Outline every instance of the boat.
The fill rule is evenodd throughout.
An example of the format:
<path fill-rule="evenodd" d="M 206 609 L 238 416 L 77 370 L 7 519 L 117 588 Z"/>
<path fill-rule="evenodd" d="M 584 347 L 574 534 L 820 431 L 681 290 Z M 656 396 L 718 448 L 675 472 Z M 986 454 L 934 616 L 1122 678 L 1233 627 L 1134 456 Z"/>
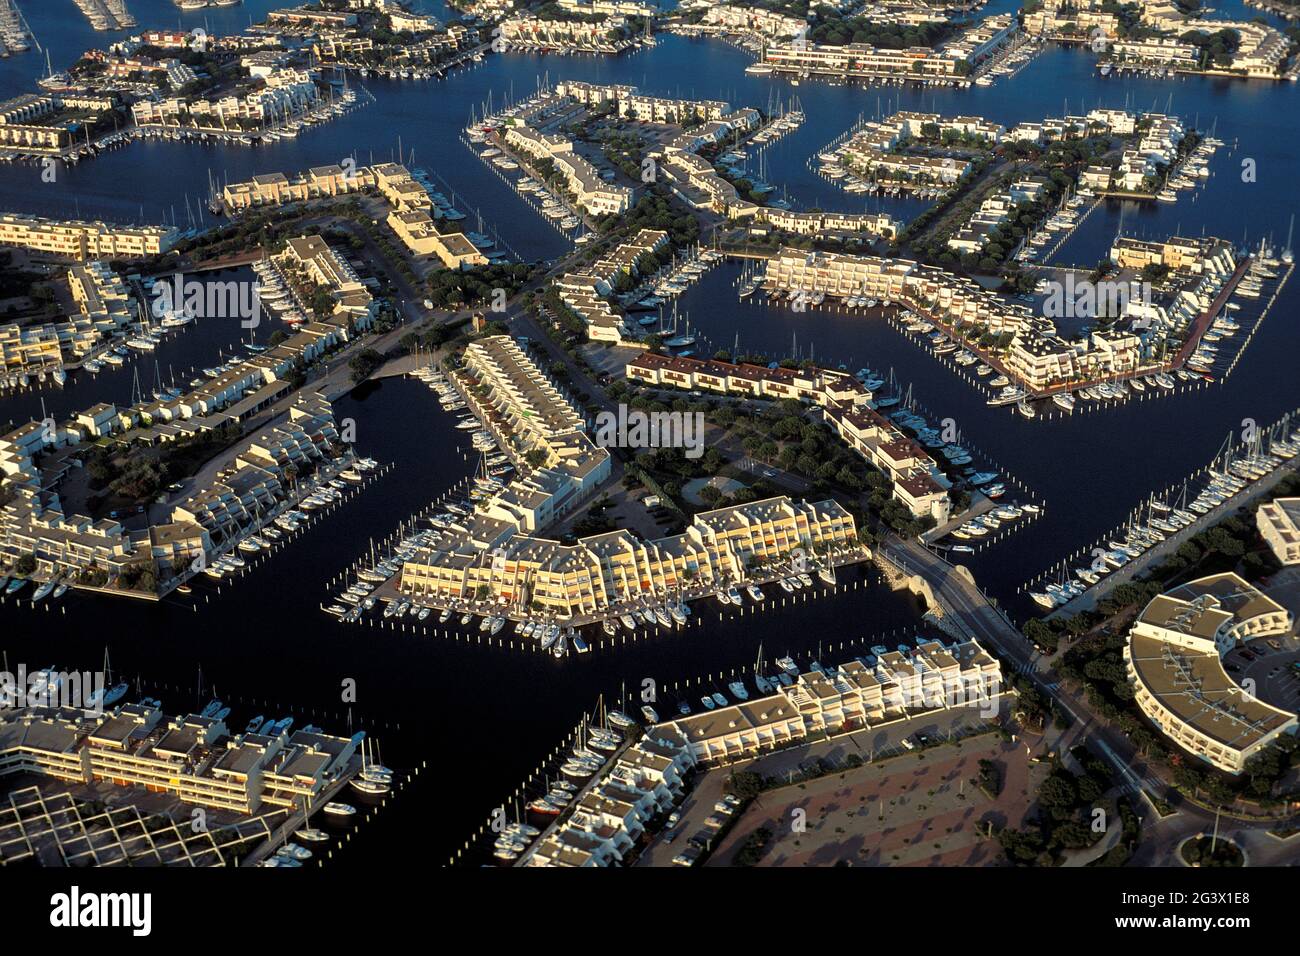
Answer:
<path fill-rule="evenodd" d="M 355 816 L 356 812 L 355 807 L 345 803 L 332 801 L 325 804 L 323 808 L 323 812 L 331 816 L 342 818 L 349 818 Z"/>
<path fill-rule="evenodd" d="M 388 793 L 391 789 L 388 783 L 377 780 L 370 780 L 358 777 L 349 781 L 349 785 L 361 793 L 368 795 L 380 795 Z"/>
<path fill-rule="evenodd" d="M 763 592 L 755 583 L 747 586 L 746 591 L 750 598 L 755 602 L 761 602 L 766 599 Z"/>

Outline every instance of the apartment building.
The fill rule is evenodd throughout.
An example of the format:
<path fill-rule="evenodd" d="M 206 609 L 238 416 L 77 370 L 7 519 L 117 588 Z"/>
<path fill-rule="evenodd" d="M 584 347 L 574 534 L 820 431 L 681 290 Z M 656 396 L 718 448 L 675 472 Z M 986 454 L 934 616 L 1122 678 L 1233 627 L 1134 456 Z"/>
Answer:
<path fill-rule="evenodd" d="M 435 256 L 449 269 L 462 270 L 487 264 L 489 260 L 464 234 L 457 231 L 443 232 L 427 211 L 413 210 L 403 212 L 392 210 L 385 221 L 407 248 L 417 256 Z"/>
<path fill-rule="evenodd" d="M 1192 238 L 1174 236 L 1164 241 L 1151 241 L 1128 237 L 1117 237 L 1110 250 L 1110 260 L 1121 268 L 1141 269 L 1154 264 L 1162 265 L 1173 271 L 1183 271 L 1193 274 L 1207 273 L 1230 274 L 1236 268 L 1236 261 L 1230 244 L 1212 237 Z"/>
<path fill-rule="evenodd" d="M 646 254 L 654 254 L 667 247 L 670 239 L 665 231 L 642 229 L 632 238 L 590 265 L 559 277 L 554 284 L 561 301 L 586 323 L 588 337 L 592 340 L 619 343 L 637 335 L 626 323 L 626 317 L 611 306 L 607 300 L 622 274 L 635 278 L 640 275 L 640 266 Z"/>
<path fill-rule="evenodd" d="M 68 147 L 81 127 L 80 119 L 65 115 L 65 104 L 60 99 L 48 94 L 23 94 L 0 103 L 0 147 L 31 153 L 58 154 Z"/>
<path fill-rule="evenodd" d="M 735 5 L 719 4 L 708 8 L 702 21 L 706 25 L 718 27 L 731 32 L 743 32 L 771 39 L 789 39 L 801 34 L 808 26 L 807 20 L 760 8 Z"/>
<path fill-rule="evenodd" d="M 192 492 L 172 506 L 170 518 L 173 523 L 195 525 L 207 532 L 213 542 L 219 544 L 276 508 L 283 498 L 291 480 L 290 467 L 295 474 L 304 474 L 318 463 L 333 458 L 341 444 L 331 404 L 320 395 L 303 395 L 292 405 L 284 422 L 266 427 L 240 446 L 230 466 L 208 485 Z"/>
<path fill-rule="evenodd" d="M 1077 379 L 1080 375 L 1077 352 L 1074 344 L 1055 336 L 1047 336 L 1036 329 L 1026 328 L 1017 332 L 1011 343 L 1005 359 L 1006 369 L 1032 390 L 1040 390 Z"/>
<path fill-rule="evenodd" d="M 733 184 L 717 173 L 712 163 L 691 152 L 670 147 L 666 147 L 651 153 L 657 163 L 657 171 L 676 195 L 693 208 L 710 210 L 733 220 L 752 217 L 758 213 L 760 207 L 755 203 L 741 197 Z"/>
<path fill-rule="evenodd" d="M 558 0 L 558 6 L 562 9 L 587 16 L 598 15 L 614 15 L 630 17 L 652 18 L 660 13 L 657 4 L 641 2 L 637 0 Z"/>
<path fill-rule="evenodd" d="M 704 122 L 723 120 L 733 112 L 732 105 L 724 101 L 698 100 L 650 96 L 638 93 L 635 87 L 596 84 L 579 81 L 563 81 L 555 87 L 556 96 L 567 97 L 586 106 L 599 106 L 613 102 L 619 115 L 632 120 L 680 125 L 689 121 Z"/>
<path fill-rule="evenodd" d="M 617 53 L 629 47 L 632 42 L 625 37 L 629 27 L 625 16 L 610 15 L 599 21 L 580 19 L 545 19 L 529 14 L 509 16 L 499 24 L 499 37 L 509 44 L 525 48 L 548 47 L 575 47 L 607 53 Z M 618 34 L 618 39 L 611 38 L 611 34 Z"/>
<path fill-rule="evenodd" d="M 223 721 L 192 714 L 168 718 L 153 701 L 122 705 L 99 717 L 71 708 L 27 708 L 0 712 L 0 776 L 21 773 L 50 777 L 70 783 L 107 785 L 173 795 L 184 803 L 246 816 L 268 808 L 300 807 L 306 799 L 319 795 L 334 776 L 345 769 L 365 735 L 344 738 L 313 731 L 283 732 L 274 736 L 251 733 L 232 735 Z"/>
<path fill-rule="evenodd" d="M 618 215 L 631 208 L 634 195 L 632 188 L 606 182 L 591 162 L 573 152 L 562 152 L 553 157 L 554 168 L 563 176 L 566 187 L 573 197 L 577 205 L 590 214 L 595 216 Z"/>
<path fill-rule="evenodd" d="M 1277 498 L 1272 501 L 1261 504 L 1256 513 L 1256 522 L 1259 532 L 1280 563 L 1287 565 L 1300 563 L 1300 498 Z"/>
<path fill-rule="evenodd" d="M 823 235 L 836 232 L 865 233 L 881 238 L 894 239 L 900 231 L 900 223 L 886 212 L 872 213 L 803 212 L 763 206 L 756 211 L 754 220 L 767 223 L 772 228 L 799 235 Z"/>
<path fill-rule="evenodd" d="M 14 214 L 0 214 L 0 244 L 82 261 L 97 258 L 139 258 L 165 253 L 173 247 L 178 234 L 175 228 L 120 226 L 97 221 L 57 220 Z"/>
<path fill-rule="evenodd" d="M 855 659 L 833 668 L 801 674 L 769 696 L 665 722 L 657 727 L 670 727 L 689 743 L 694 763 L 702 766 L 735 763 L 806 742 L 814 735 L 835 734 L 864 729 L 925 710 L 967 706 L 988 707 L 1003 692 L 1000 664 L 973 640 L 946 646 L 938 641 L 923 642 L 907 654 L 896 652 Z"/>
<path fill-rule="evenodd" d="M 227 210 L 233 212 L 254 208 L 340 196 L 375 188 L 377 184 L 376 174 L 367 166 L 346 170 L 337 164 L 314 168 L 291 177 L 279 172 L 256 175 L 249 181 L 229 184 L 223 189 L 222 200 Z"/>
<path fill-rule="evenodd" d="M 910 260 L 783 248 L 766 262 L 765 281 L 769 287 L 779 290 L 838 296 L 865 296 L 888 302 L 900 302 L 938 322 L 951 326 L 961 323 L 974 323 L 995 333 L 1014 332 L 1027 327 L 1033 317 L 1027 308 L 1009 303 L 970 280 Z"/>
<path fill-rule="evenodd" d="M 825 421 L 852 448 L 894 482 L 893 495 L 916 517 L 930 516 L 940 525 L 947 520 L 951 505 L 946 491 L 950 485 L 928 452 L 912 441 L 893 423 L 870 407 L 871 393 L 850 374 L 826 369 L 800 369 L 774 368 L 646 353 L 626 363 L 627 380 L 654 386 L 771 399 L 794 399 L 820 406 Z"/>
<path fill-rule="evenodd" d="M 52 323 L 35 326 L 20 326 L 15 323 L 0 325 L 0 384 L 7 384 L 11 376 L 61 368 L 63 354 L 58 335 Z"/>
<path fill-rule="evenodd" d="M 1266 704 L 1233 681 L 1222 665 L 1222 656 L 1239 643 L 1289 631 L 1293 623 L 1291 613 L 1237 575 L 1228 573 L 1195 580 L 1154 598 L 1133 622 L 1124 652 L 1126 670 L 1137 705 L 1158 730 L 1179 748 L 1221 770 L 1234 775 L 1244 772 L 1248 761 L 1282 733 L 1296 733 L 1296 714 Z"/>
<path fill-rule="evenodd" d="M 915 47 L 904 49 L 878 48 L 861 42 L 835 46 L 795 42 L 783 45 L 774 44 L 766 48 L 763 62 L 780 72 L 849 76 L 884 76 L 907 79 L 950 79 L 966 75 L 1014 37 L 1019 25 L 1014 15 L 1001 14 L 986 18 L 939 48 Z"/>
<path fill-rule="evenodd" d="M 782 496 L 698 513 L 684 533 L 645 542 L 623 530 L 581 538 L 573 546 L 520 534 L 505 522 L 474 522 L 456 551 L 427 551 L 404 563 L 401 580 L 402 592 L 440 601 L 461 601 L 485 594 L 484 600 L 509 611 L 538 610 L 565 620 L 598 614 L 646 595 L 665 593 L 689 584 L 718 584 L 744 580 L 759 566 L 787 559 L 797 547 L 809 552 L 856 547 L 856 528 L 852 516 L 835 501 L 805 502 Z"/>
<path fill-rule="evenodd" d="M 508 429 L 526 437 L 530 441 L 538 441 L 558 434 L 585 430 L 585 421 L 574 406 L 560 391 L 552 379 L 507 334 L 481 338 L 471 343 L 464 351 L 464 364 L 491 393 L 491 400 Z"/>
<path fill-rule="evenodd" d="M 630 208 L 634 197 L 633 189 L 605 181 L 589 161 L 575 153 L 572 142 L 560 134 L 550 134 L 525 126 L 513 126 L 506 129 L 504 140 L 506 145 L 535 160 L 549 159 L 563 178 L 565 187 L 574 197 L 577 205 L 593 215 L 617 215 Z"/>
<path fill-rule="evenodd" d="M 661 724 L 647 729 L 642 738 L 618 756 L 609 771 L 591 786 L 560 825 L 529 850 L 519 865 L 533 867 L 578 867 L 611 866 L 622 862 L 626 854 L 636 846 L 650 820 L 670 810 L 685 795 L 685 777 L 695 765 L 692 750 L 685 738 L 670 726 Z"/>
<path fill-rule="evenodd" d="M 1032 36 L 1073 39 L 1090 39 L 1097 36 L 1112 38 L 1119 36 L 1119 18 L 1113 13 L 1102 10 L 1099 4 L 1084 3 L 1078 7 L 1046 6 L 1024 16 L 1024 30 Z"/>
<path fill-rule="evenodd" d="M 149 561 L 148 552 L 141 549 L 139 537 L 128 534 L 118 520 L 109 518 L 94 520 L 84 515 L 66 514 L 59 495 L 16 483 L 9 485 L 15 495 L 0 511 L 0 530 L 3 534 L 0 552 L 8 563 L 27 554 L 35 557 L 38 570 L 43 574 L 71 575 L 94 567 L 113 577 L 134 564 Z"/>
<path fill-rule="evenodd" d="M 1200 48 L 1194 45 L 1182 43 L 1175 39 L 1160 37 L 1150 37 L 1136 40 L 1127 39 L 1115 41 L 1109 46 L 1109 50 L 1117 60 L 1123 62 L 1134 61 L 1146 64 L 1155 64 L 1194 69 L 1200 65 Z"/>
<path fill-rule="evenodd" d="M 277 258 L 289 271 L 302 275 L 315 284 L 326 289 L 335 301 L 334 312 L 336 316 L 350 316 L 356 323 L 358 328 L 368 327 L 376 306 L 366 286 L 346 259 L 334 250 L 325 240 L 318 236 L 303 236 L 289 240 Z"/>

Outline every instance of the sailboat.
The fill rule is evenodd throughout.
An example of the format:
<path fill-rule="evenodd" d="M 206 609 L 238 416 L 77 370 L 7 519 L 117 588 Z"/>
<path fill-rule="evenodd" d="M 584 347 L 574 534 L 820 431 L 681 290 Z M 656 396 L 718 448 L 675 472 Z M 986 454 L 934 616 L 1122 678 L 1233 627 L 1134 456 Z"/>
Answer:
<path fill-rule="evenodd" d="M 386 768 L 369 760 L 368 753 L 370 742 L 368 738 L 363 742 L 362 751 L 362 769 L 359 775 L 348 782 L 352 787 L 362 793 L 369 795 L 380 795 L 388 793 L 391 789 L 392 772 Z"/>
<path fill-rule="evenodd" d="M 672 337 L 664 341 L 664 346 L 672 348 L 687 348 L 696 344 L 696 337 L 690 333 L 689 320 L 689 316 L 686 320 L 684 333 L 677 334 L 678 325 L 676 307 L 674 307 L 673 316 L 673 320 Z"/>
<path fill-rule="evenodd" d="M 305 842 L 322 843 L 329 840 L 329 834 L 325 831 L 315 827 L 305 826 L 295 831 L 295 836 Z M 310 794 L 305 798 L 303 818 L 305 822 L 310 820 Z"/>
<path fill-rule="evenodd" d="M 106 647 L 104 657 L 105 688 L 96 689 L 87 699 L 88 709 L 106 708 L 123 698 L 129 689 L 129 684 L 123 681 L 109 686 L 112 679 L 112 674 L 108 651 Z"/>

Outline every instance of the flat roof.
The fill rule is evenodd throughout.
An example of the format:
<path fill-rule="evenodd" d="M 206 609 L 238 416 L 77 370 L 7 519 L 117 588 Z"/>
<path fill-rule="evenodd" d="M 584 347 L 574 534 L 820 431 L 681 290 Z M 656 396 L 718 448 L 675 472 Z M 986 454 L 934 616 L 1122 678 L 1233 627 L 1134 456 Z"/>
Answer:
<path fill-rule="evenodd" d="M 1226 747 L 1239 751 L 1247 749 L 1274 732 L 1295 722 L 1295 715 L 1248 696 L 1226 673 L 1217 652 L 1193 650 L 1158 639 L 1130 634 L 1129 657 L 1135 677 L 1162 706 L 1200 734 Z"/>

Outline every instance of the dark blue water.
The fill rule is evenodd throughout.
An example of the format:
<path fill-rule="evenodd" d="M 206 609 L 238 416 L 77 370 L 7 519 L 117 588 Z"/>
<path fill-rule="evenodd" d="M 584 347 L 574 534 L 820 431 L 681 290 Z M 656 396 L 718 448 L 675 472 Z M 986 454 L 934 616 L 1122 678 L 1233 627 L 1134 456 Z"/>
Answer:
<path fill-rule="evenodd" d="M 282 708 L 334 729 L 347 723 L 338 692 L 345 677 L 359 681 L 354 723 L 378 732 L 391 765 L 430 759 L 430 772 L 382 816 L 383 839 L 353 841 L 347 855 L 380 861 L 395 852 L 428 851 L 440 863 L 578 719 L 579 710 L 648 676 L 667 683 L 750 662 L 761 642 L 768 657 L 886 631 L 914 620 L 914 608 L 874 586 L 793 611 L 773 612 L 567 660 L 337 624 L 318 610 L 331 577 L 469 470 L 454 431 L 422 385 L 391 379 L 338 402 L 337 414 L 357 420 L 359 450 L 396 465 L 393 472 L 219 596 L 200 586 L 193 598 L 149 606 L 68 596 L 62 608 L 33 612 L 4 607 L 3 645 L 12 661 L 90 666 L 110 643 L 115 668 L 163 684 L 169 707 L 189 705 L 198 668 L 236 707 L 233 721 Z M 41 184 L 35 167 L 0 166 L 0 209 L 178 222 L 207 195 L 209 176 L 232 182 L 275 169 L 290 172 L 356 155 L 363 163 L 403 154 L 442 178 L 523 256 L 552 257 L 565 251 L 562 240 L 458 140 L 471 109 L 531 94 L 541 76 L 635 84 L 654 93 L 715 98 L 762 107 L 797 96 L 808 122 L 765 153 L 767 177 L 798 205 L 853 210 L 876 207 L 813 174 L 807 159 L 859 117 L 901 108 L 983 114 L 1007 125 L 1101 105 L 1173 111 L 1224 139 L 1207 188 L 1172 205 L 1113 204 L 1094 214 L 1057 256 L 1061 262 L 1091 264 L 1105 252 L 1117 229 L 1159 238 L 1176 232 L 1281 237 L 1300 197 L 1292 154 L 1300 135 L 1296 86 L 1196 78 L 1178 81 L 1097 77 L 1085 53 L 1051 48 L 1014 79 L 987 88 L 942 92 L 788 84 L 743 75 L 750 57 L 725 44 L 662 36 L 657 47 L 618 59 L 495 56 L 442 82 L 366 82 L 378 102 L 291 140 L 253 149 L 141 142 L 62 171 L 57 184 Z M 714 345 L 789 355 L 793 337 L 822 363 L 893 368 L 934 416 L 955 418 L 966 441 L 1047 501 L 1047 515 L 970 562 L 981 584 L 1011 603 L 1022 581 L 1117 524 L 1140 499 L 1207 463 L 1228 432 L 1248 417 L 1265 424 L 1300 403 L 1295 374 L 1297 290 L 1289 287 L 1227 383 L 1062 420 L 1027 422 L 984 405 L 983 396 L 892 329 L 863 319 L 814 310 L 799 316 L 734 299 L 734 267 L 722 267 L 690 291 L 681 303 Z M 136 361 L 143 387 L 152 389 L 155 359 L 163 375 L 213 363 L 240 338 L 240 330 L 213 322 L 185 330 L 156 353 Z M 93 32 L 69 0 L 23 4 L 37 38 L 50 47 L 56 70 L 110 37 Z M 250 0 L 241 8 L 183 15 L 167 0 L 130 0 L 141 27 L 202 26 L 217 34 L 260 18 L 273 0 Z M 135 371 L 129 368 L 41 395 L 55 415 L 105 399 L 128 402 Z M 0 96 L 22 92 L 45 70 L 43 58 L 30 54 L 0 62 Z M 31 394 L 0 399 L 0 422 L 36 416 L 41 401 Z M 1258 182 L 1242 183 L 1238 172 L 1245 157 L 1257 160 Z"/>

